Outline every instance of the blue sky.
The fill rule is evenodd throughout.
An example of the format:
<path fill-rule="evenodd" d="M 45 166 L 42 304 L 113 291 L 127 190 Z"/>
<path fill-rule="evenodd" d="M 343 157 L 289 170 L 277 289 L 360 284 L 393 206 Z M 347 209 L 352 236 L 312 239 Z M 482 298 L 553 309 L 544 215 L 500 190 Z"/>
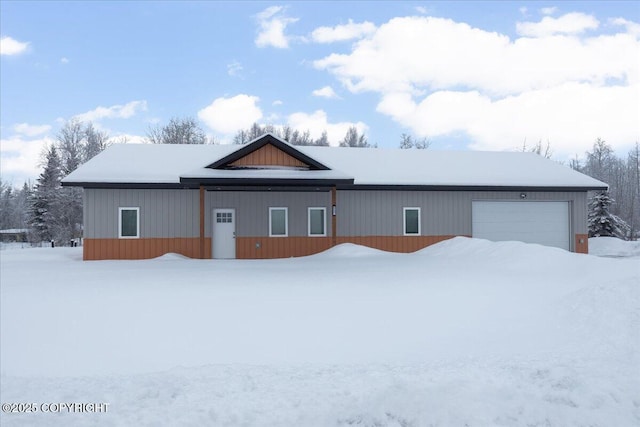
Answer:
<path fill-rule="evenodd" d="M 131 142 L 141 142 L 150 126 L 166 123 L 171 117 L 194 116 L 205 131 L 223 143 L 255 121 L 310 130 L 315 137 L 325 128 L 335 144 L 353 124 L 381 147 L 397 147 L 402 133 L 430 139 L 433 149 L 513 150 L 526 143 L 549 142 L 558 161 L 584 154 L 598 136 L 606 140 L 623 155 L 640 137 L 640 6 L 638 2 L 236 2 L 121 2 L 57 2 L 1 1 L 0 6 L 2 40 L 0 70 L 1 178 L 15 185 L 37 177 L 41 148 L 54 141 L 61 124 L 74 117 L 91 121 L 118 141 L 124 136 Z"/>

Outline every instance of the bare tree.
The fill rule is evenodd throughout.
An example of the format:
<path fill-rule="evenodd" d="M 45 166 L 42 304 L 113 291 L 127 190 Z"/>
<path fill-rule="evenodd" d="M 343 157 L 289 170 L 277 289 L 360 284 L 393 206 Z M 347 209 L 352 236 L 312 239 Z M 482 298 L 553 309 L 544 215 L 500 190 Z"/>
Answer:
<path fill-rule="evenodd" d="M 409 149 L 413 148 L 420 149 L 428 149 L 432 143 L 426 138 L 418 139 L 410 135 L 404 133 L 401 135 L 401 139 L 399 149 Z"/>
<path fill-rule="evenodd" d="M 77 168 L 83 161 L 83 157 L 85 149 L 85 139 L 86 133 L 82 122 L 76 119 L 71 119 L 65 123 L 56 136 L 57 146 L 59 152 L 63 176 L 68 174 Z"/>
<path fill-rule="evenodd" d="M 261 125 L 257 123 L 253 123 L 248 129 L 241 129 L 233 136 L 233 144 L 245 144 L 267 133 L 270 133 L 292 145 L 305 146 L 315 145 L 318 146 L 329 146 L 326 130 L 322 133 L 321 137 L 315 140 L 312 138 L 309 130 L 302 131 L 292 128 L 288 125 L 280 127 L 270 124 Z"/>
<path fill-rule="evenodd" d="M 86 162 L 105 149 L 107 145 L 108 135 L 106 132 L 96 130 L 90 121 L 86 126 L 84 130 L 85 136 L 85 141 L 83 153 L 83 161 Z"/>
<path fill-rule="evenodd" d="M 171 118 L 168 124 L 164 126 L 160 126 L 150 127 L 147 132 L 147 140 L 152 143 L 159 144 L 205 144 L 209 142 L 207 136 L 194 119 L 190 117 L 184 118 Z"/>
<path fill-rule="evenodd" d="M 550 160 L 553 154 L 550 143 L 547 139 L 547 142 L 544 146 L 541 140 L 540 140 L 532 147 L 527 146 L 526 139 L 525 139 L 522 146 L 521 151 L 524 152 L 531 152 L 539 155 Z"/>

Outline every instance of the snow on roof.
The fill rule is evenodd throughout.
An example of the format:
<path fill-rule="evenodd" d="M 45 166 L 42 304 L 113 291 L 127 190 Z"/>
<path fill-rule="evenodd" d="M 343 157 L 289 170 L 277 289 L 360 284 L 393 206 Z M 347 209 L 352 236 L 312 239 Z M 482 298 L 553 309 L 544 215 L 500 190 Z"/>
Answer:
<path fill-rule="evenodd" d="M 83 183 L 179 184 L 181 178 L 226 179 L 240 178 L 269 179 L 325 179 L 330 180 L 353 179 L 356 185 L 417 185 L 440 186 L 505 186 L 603 188 L 606 184 L 533 153 L 507 152 L 412 150 L 374 148 L 300 147 L 294 148 L 327 166 L 332 170 L 261 169 L 212 169 L 207 166 L 245 146 L 231 145 L 173 145 L 151 144 L 114 144 L 69 175 L 62 181 L 67 185 Z"/>
<path fill-rule="evenodd" d="M 183 173 L 199 168 L 203 169 L 209 164 L 216 160 L 225 156 L 238 149 L 238 145 L 189 145 L 167 144 L 113 144 L 63 179 L 65 183 L 81 182 L 92 183 L 180 183 L 180 178 Z"/>
<path fill-rule="evenodd" d="M 409 149 L 411 150 L 377 148 L 373 149 L 353 148 L 333 148 L 328 150 L 324 147 L 300 147 L 301 151 L 312 157 L 318 158 L 329 167 L 339 169 L 351 174 L 355 177 L 355 184 L 368 185 L 424 185 L 453 186 L 529 186 L 552 187 L 556 186 L 569 187 L 606 187 L 606 184 L 536 154 L 519 152 L 445 151 Z"/>

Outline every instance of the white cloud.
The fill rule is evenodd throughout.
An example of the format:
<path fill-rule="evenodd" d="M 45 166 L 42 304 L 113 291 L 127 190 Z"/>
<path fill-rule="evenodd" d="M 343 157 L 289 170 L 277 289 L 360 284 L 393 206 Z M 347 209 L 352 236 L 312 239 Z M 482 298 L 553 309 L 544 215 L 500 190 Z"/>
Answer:
<path fill-rule="evenodd" d="M 326 131 L 330 145 L 337 146 L 344 137 L 350 127 L 355 126 L 359 133 L 365 133 L 368 128 L 363 122 L 347 122 L 329 123 L 326 112 L 322 110 L 318 110 L 313 113 L 309 114 L 302 112 L 293 113 L 288 118 L 288 123 L 291 127 L 300 131 L 304 131 L 309 130 L 311 137 L 314 139 L 320 138 L 323 131 Z"/>
<path fill-rule="evenodd" d="M 233 97 L 227 98 L 221 97 L 216 99 L 209 105 L 198 112 L 198 116 L 208 127 L 217 132 L 224 134 L 232 134 L 240 130 L 248 127 L 262 118 L 263 114 L 261 110 L 257 105 L 260 98 L 244 94 L 240 94 Z"/>
<path fill-rule="evenodd" d="M 243 69 L 242 65 L 237 61 L 234 61 L 229 64 L 227 64 L 227 69 L 228 75 L 234 77 L 239 76 Z"/>
<path fill-rule="evenodd" d="M 429 9 L 423 6 L 416 6 L 415 9 L 418 13 L 423 14 L 425 15 L 429 13 Z"/>
<path fill-rule="evenodd" d="M 50 125 L 30 125 L 27 123 L 21 123 L 13 126 L 13 130 L 17 133 L 23 135 L 31 137 L 43 134 L 48 132 L 52 129 Z"/>
<path fill-rule="evenodd" d="M 377 29 L 373 23 L 366 21 L 362 23 L 355 23 L 349 18 L 348 24 L 340 25 L 333 27 L 326 27 L 326 26 L 317 28 L 311 33 L 312 40 L 318 43 L 331 43 L 339 41 L 343 41 L 362 38 L 363 37 L 371 34 Z"/>
<path fill-rule="evenodd" d="M 528 17 L 528 8 L 524 6 L 523 6 L 519 8 L 519 10 L 520 14 L 526 17 L 527 15 Z"/>
<path fill-rule="evenodd" d="M 283 105 L 283 101 L 279 100 L 275 100 L 274 102 L 273 100 L 272 106 L 278 106 Z"/>
<path fill-rule="evenodd" d="M 287 17 L 284 13 L 285 8 L 281 6 L 271 6 L 256 15 L 259 27 L 255 42 L 256 46 L 261 48 L 265 47 L 288 48 L 290 38 L 285 33 L 286 27 L 290 24 L 295 22 L 299 19 Z"/>
<path fill-rule="evenodd" d="M 530 142 L 549 141 L 555 152 L 569 156 L 576 153 L 582 153 L 597 136 L 622 145 L 632 143 L 640 138 L 640 129 L 638 125 L 638 106 L 640 98 L 640 85 L 625 87 L 595 87 L 591 85 L 578 83 L 568 83 L 549 89 L 529 91 L 519 95 L 494 100 L 477 92 L 441 91 L 432 93 L 417 104 L 410 94 L 391 94 L 384 97 L 378 106 L 378 111 L 388 115 L 401 124 L 410 128 L 419 136 L 435 137 L 466 133 L 474 141 L 470 148 L 488 150 L 507 150 L 520 146 L 525 139 Z"/>
<path fill-rule="evenodd" d="M 545 88 L 572 81 L 585 81 L 599 83 L 612 78 L 637 82 L 640 73 L 636 59 L 640 53 L 640 44 L 637 38 L 622 34 L 603 35 L 581 39 L 569 36 L 559 36 L 539 38 L 521 38 L 511 41 L 508 36 L 471 27 L 466 24 L 440 18 L 411 17 L 393 19 L 380 27 L 374 35 L 357 43 L 350 54 L 333 54 L 313 62 L 316 68 L 327 70 L 333 74 L 352 92 L 371 91 L 384 92 L 420 92 L 426 89 L 442 89 L 462 86 L 483 91 L 493 95 L 503 95 L 517 93 L 527 90 Z M 423 40 L 419 45 L 414 40 Z"/>
<path fill-rule="evenodd" d="M 65 57 L 62 57 L 60 60 L 60 61 L 62 64 L 66 64 L 69 63 L 69 59 Z"/>
<path fill-rule="evenodd" d="M 83 121 L 97 121 L 105 118 L 110 119 L 119 118 L 126 119 L 131 117 L 141 111 L 147 111 L 147 102 L 143 100 L 141 101 L 132 101 L 123 105 L 116 105 L 109 107 L 104 107 L 100 106 L 93 110 L 74 116 L 74 118 Z"/>
<path fill-rule="evenodd" d="M 339 97 L 336 93 L 331 86 L 325 86 L 321 88 L 313 91 L 312 90 L 312 95 L 314 96 L 327 98 L 332 99 L 338 99 Z"/>
<path fill-rule="evenodd" d="M 17 55 L 25 52 L 29 46 L 29 42 L 21 42 L 7 36 L 3 36 L 5 37 L 0 38 L 0 55 Z"/>
<path fill-rule="evenodd" d="M 640 115 L 640 98 L 637 87 L 640 82 L 640 41 L 629 29 L 634 24 L 624 20 L 613 20 L 612 24 L 625 28 L 617 33 L 579 34 L 581 30 L 597 24 L 587 19 L 582 25 L 567 27 L 564 34 L 546 35 L 554 29 L 537 30 L 542 36 L 511 38 L 506 35 L 477 28 L 447 19 L 428 17 L 395 18 L 382 25 L 371 35 L 355 43 L 347 53 L 329 55 L 314 62 L 316 68 L 326 70 L 353 93 L 372 92 L 379 94 L 381 101 L 376 109 L 422 136 L 451 135 L 465 132 L 477 141 L 475 147 L 491 147 L 490 141 L 503 148 L 517 146 L 526 137 L 528 141 L 547 140 L 569 151 L 580 142 L 583 146 L 599 136 L 616 141 L 617 145 L 631 144 L 639 138 L 637 120 Z"/>
<path fill-rule="evenodd" d="M 25 139 L 21 136 L 17 136 L 0 140 L 0 171 L 2 171 L 2 180 L 11 182 L 15 185 L 20 185 L 27 180 L 34 180 L 39 176 L 40 170 L 39 166 L 41 154 L 45 146 L 53 144 L 53 139 L 47 137 L 36 139 Z"/>
<path fill-rule="evenodd" d="M 555 7 L 548 7 L 542 8 L 540 9 L 540 13 L 544 15 L 552 15 L 556 13 L 558 9 L 558 8 L 554 6 Z"/>
<path fill-rule="evenodd" d="M 610 20 L 610 23 L 617 26 L 624 26 L 628 33 L 633 35 L 637 37 L 640 36 L 640 24 L 632 21 L 627 20 L 623 18 L 615 18 Z"/>
<path fill-rule="evenodd" d="M 580 34 L 588 30 L 594 30 L 598 28 L 600 22 L 593 16 L 577 12 L 573 12 L 561 16 L 557 18 L 546 16 L 539 22 L 520 22 L 516 23 L 516 30 L 519 35 L 531 37 L 540 37 L 551 36 L 557 34 Z"/>

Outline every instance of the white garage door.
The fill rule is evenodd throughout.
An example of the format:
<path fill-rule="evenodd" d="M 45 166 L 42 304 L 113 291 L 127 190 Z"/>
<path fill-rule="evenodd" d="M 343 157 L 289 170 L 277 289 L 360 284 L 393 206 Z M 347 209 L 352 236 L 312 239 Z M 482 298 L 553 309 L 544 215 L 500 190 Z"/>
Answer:
<path fill-rule="evenodd" d="M 528 243 L 536 243 L 570 250 L 569 213 L 569 202 L 531 202 L 527 201 L 499 202 L 475 201 L 472 205 L 472 237 L 482 238 L 494 241 L 520 241 Z"/>

